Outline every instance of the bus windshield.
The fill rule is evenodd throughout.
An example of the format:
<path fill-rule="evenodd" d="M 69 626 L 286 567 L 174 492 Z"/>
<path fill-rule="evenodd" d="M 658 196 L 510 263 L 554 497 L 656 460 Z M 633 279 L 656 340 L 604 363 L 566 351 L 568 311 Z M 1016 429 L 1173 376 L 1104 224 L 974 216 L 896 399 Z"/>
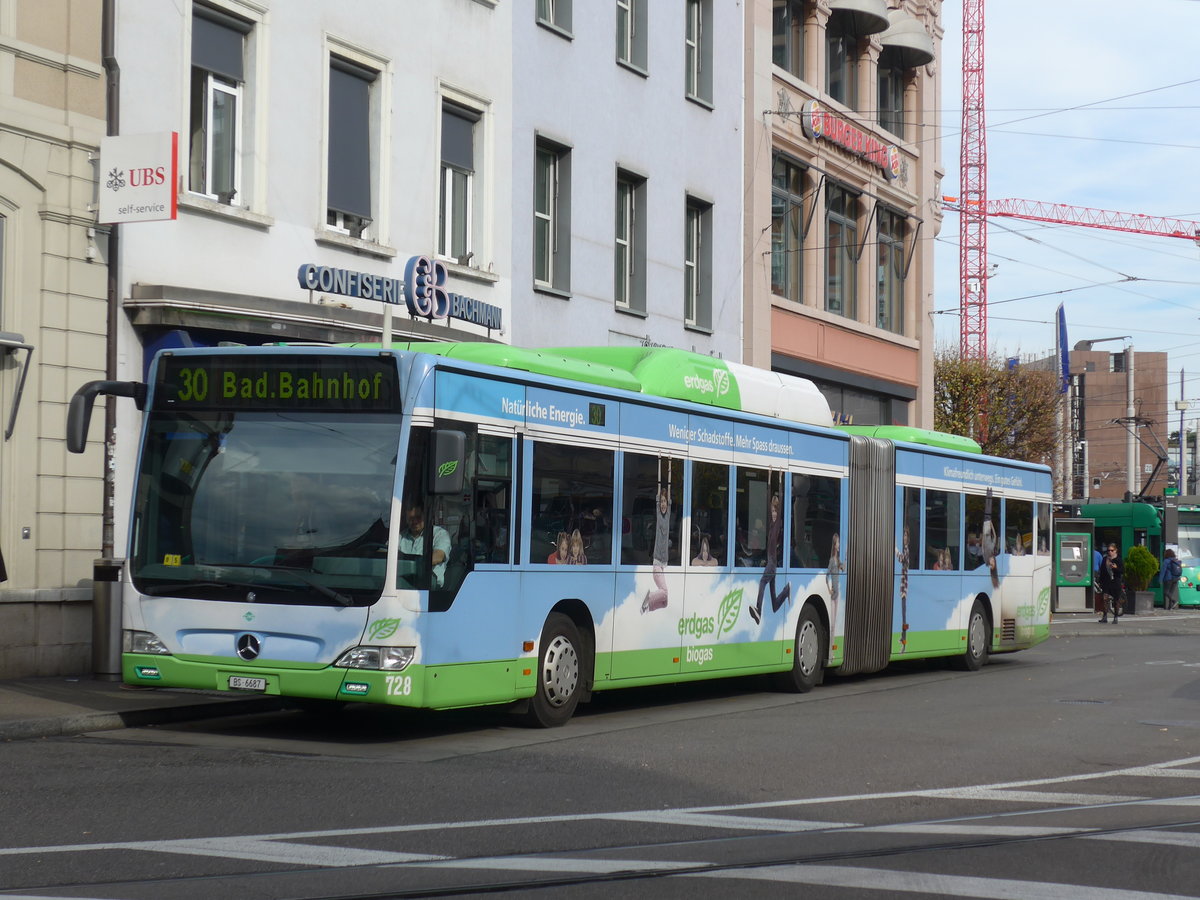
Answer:
<path fill-rule="evenodd" d="M 400 414 L 305 411 L 165 411 L 150 413 L 137 491 L 131 572 L 135 586 L 145 594 L 288 604 L 366 605 L 378 599 L 383 589 L 388 527 L 400 430 Z"/>
<path fill-rule="evenodd" d="M 1200 518 L 1193 512 L 1185 522 L 1185 514 L 1181 513 L 1178 525 L 1178 555 L 1183 566 L 1193 566 L 1197 564 L 1197 558 L 1200 554 Z"/>

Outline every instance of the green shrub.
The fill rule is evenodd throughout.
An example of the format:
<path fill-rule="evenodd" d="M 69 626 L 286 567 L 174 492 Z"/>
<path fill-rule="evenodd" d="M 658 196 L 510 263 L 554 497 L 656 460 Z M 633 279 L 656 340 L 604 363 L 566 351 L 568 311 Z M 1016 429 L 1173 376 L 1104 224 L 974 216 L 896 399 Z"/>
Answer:
<path fill-rule="evenodd" d="M 1142 591 L 1146 590 L 1152 577 L 1156 574 L 1159 568 L 1159 561 L 1144 546 L 1134 546 L 1129 551 L 1124 562 L 1126 580 L 1132 589 L 1136 591 Z"/>

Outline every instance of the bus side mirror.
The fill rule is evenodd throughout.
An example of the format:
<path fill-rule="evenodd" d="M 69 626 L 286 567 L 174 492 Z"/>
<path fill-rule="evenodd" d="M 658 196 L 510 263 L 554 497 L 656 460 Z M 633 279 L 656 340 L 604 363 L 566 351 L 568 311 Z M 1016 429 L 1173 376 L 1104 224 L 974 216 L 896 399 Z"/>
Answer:
<path fill-rule="evenodd" d="M 431 456 L 431 470 L 429 474 L 429 492 L 438 496 L 462 493 L 464 482 L 466 436 L 464 432 L 444 429 L 436 429 L 433 434 L 433 452 Z"/>
<path fill-rule="evenodd" d="M 90 421 L 95 398 L 99 394 L 130 397 L 134 399 L 138 409 L 143 409 L 147 393 L 146 384 L 138 382 L 93 381 L 85 384 L 76 391 L 71 400 L 68 411 L 66 439 L 68 450 L 73 453 L 81 453 L 85 450 Z"/>

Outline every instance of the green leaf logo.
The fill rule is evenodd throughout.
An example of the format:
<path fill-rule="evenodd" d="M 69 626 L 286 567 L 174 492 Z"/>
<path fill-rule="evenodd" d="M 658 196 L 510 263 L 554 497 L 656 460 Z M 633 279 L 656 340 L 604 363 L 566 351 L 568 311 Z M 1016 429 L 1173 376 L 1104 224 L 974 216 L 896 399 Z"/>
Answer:
<path fill-rule="evenodd" d="M 719 626 L 717 632 L 718 637 L 726 632 L 732 631 L 738 621 L 742 604 L 743 589 L 739 588 L 732 591 L 725 596 L 720 605 L 718 615 Z"/>
<path fill-rule="evenodd" d="M 380 619 L 373 623 L 369 630 L 369 637 L 373 640 L 379 640 L 392 637 L 397 631 L 401 622 L 400 618 Z"/>
<path fill-rule="evenodd" d="M 452 475 L 456 470 L 458 466 L 458 460 L 453 460 L 440 464 L 438 468 L 438 477 L 446 477 Z"/>
<path fill-rule="evenodd" d="M 1050 589 L 1047 587 L 1040 592 L 1038 602 L 1038 616 L 1040 618 L 1046 615 L 1049 609 L 1050 599 Z"/>
<path fill-rule="evenodd" d="M 727 371 L 719 369 L 713 369 L 713 377 L 716 388 L 716 392 L 718 396 L 723 396 L 730 391 L 729 375 Z"/>

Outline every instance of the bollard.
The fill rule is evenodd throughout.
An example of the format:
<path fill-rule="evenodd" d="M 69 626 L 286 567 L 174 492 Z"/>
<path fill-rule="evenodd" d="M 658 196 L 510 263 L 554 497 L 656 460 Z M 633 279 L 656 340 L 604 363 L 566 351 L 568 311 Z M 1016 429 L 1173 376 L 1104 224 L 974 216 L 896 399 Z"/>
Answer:
<path fill-rule="evenodd" d="M 94 561 L 93 578 L 92 635 L 92 658 L 94 679 L 106 681 L 119 681 L 122 677 L 121 661 L 122 641 L 122 588 L 121 575 L 124 559 L 101 558 Z"/>

